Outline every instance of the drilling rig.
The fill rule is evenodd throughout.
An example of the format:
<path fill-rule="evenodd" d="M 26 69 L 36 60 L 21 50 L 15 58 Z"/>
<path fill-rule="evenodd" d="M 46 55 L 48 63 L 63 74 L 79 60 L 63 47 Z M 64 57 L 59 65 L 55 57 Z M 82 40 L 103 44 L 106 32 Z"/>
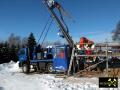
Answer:
<path fill-rule="evenodd" d="M 43 49 L 37 52 L 38 51 L 34 51 L 32 55 L 32 59 L 30 58 L 29 57 L 29 48 L 23 48 L 23 49 L 19 51 L 19 66 L 22 67 L 23 72 L 28 73 L 29 73 L 31 67 L 32 65 L 34 70 L 39 70 L 43 69 L 44 71 L 53 72 L 66 72 L 67 75 L 70 75 L 71 71 L 73 72 L 74 70 L 74 72 L 76 71 L 76 67 L 78 67 L 76 63 L 77 59 L 77 55 L 76 51 L 77 51 L 76 45 L 73 40 L 71 36 L 69 35 L 69 31 L 67 26 L 64 20 L 62 15 L 62 11 L 64 11 L 62 7 L 57 1 L 51 0 L 42 0 L 42 1 L 44 5 L 47 9 L 49 11 L 50 15 L 52 18 L 56 23 L 59 28 L 59 30 L 62 34 L 62 37 L 69 43 L 66 45 L 60 45 L 56 46 L 53 48 L 47 48 L 46 51 L 46 53 Z M 60 18 L 56 13 L 56 9 L 59 12 L 60 16 Z M 42 57 L 42 56 L 46 54 L 46 57 Z"/>

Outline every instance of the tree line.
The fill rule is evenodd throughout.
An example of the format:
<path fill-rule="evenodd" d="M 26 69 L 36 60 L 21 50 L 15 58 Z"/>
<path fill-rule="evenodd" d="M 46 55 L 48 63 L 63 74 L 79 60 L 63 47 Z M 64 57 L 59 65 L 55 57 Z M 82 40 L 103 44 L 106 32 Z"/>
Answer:
<path fill-rule="evenodd" d="M 34 33 L 30 33 L 28 36 L 28 37 L 21 38 L 20 36 L 17 36 L 13 34 L 10 35 L 6 41 L 0 41 L 0 64 L 3 63 L 9 62 L 12 61 L 17 62 L 18 60 L 18 52 L 21 48 L 28 47 L 29 47 L 30 51 L 33 51 L 33 47 L 37 45 L 36 40 L 33 34 Z M 46 41 L 46 43 L 45 41 L 41 47 L 47 47 L 49 45 L 59 45 L 63 44 L 59 41 L 52 42 Z"/>
<path fill-rule="evenodd" d="M 34 36 L 33 33 L 29 33 L 31 34 L 27 37 L 25 37 L 21 39 L 21 37 L 20 36 L 16 36 L 13 34 L 12 33 L 6 41 L 1 41 L 0 44 L 0 64 L 3 63 L 10 62 L 11 60 L 15 62 L 19 61 L 18 60 L 18 51 L 22 48 L 33 45 L 36 45 L 36 41 Z"/>

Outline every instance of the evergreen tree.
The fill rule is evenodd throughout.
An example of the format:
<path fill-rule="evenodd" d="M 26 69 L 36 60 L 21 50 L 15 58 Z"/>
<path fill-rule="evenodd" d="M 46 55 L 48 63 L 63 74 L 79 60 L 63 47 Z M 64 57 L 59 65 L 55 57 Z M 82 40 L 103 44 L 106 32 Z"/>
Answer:
<path fill-rule="evenodd" d="M 4 42 L 0 43 L 0 63 L 4 63 L 12 61 L 10 60 L 17 62 L 18 60 L 18 48 L 14 45 L 13 44 L 10 48 L 8 42 L 6 41 Z"/>
<path fill-rule="evenodd" d="M 34 36 L 33 33 L 30 33 L 29 37 L 28 38 L 28 47 L 34 47 L 36 45 L 36 41 Z"/>
<path fill-rule="evenodd" d="M 19 61 L 18 60 L 18 48 L 16 46 L 12 45 L 11 49 L 10 47 L 10 53 L 9 51 L 10 56 L 10 60 L 14 61 L 15 62 Z"/>
<path fill-rule="evenodd" d="M 36 45 L 36 41 L 34 36 L 33 33 L 30 33 L 29 37 L 28 38 L 28 44 L 27 44 L 29 49 L 30 59 L 32 59 L 32 55 L 34 48 Z"/>
<path fill-rule="evenodd" d="M 10 54 L 9 56 L 9 50 L 8 43 L 7 42 L 4 42 L 0 43 L 0 63 L 3 63 L 10 62 L 10 56 L 9 58 Z"/>
<path fill-rule="evenodd" d="M 6 45 L 8 44 L 4 43 L 4 46 L 2 48 L 3 51 L 2 54 L 4 62 L 10 62 L 9 51 L 8 45 L 7 47 Z"/>

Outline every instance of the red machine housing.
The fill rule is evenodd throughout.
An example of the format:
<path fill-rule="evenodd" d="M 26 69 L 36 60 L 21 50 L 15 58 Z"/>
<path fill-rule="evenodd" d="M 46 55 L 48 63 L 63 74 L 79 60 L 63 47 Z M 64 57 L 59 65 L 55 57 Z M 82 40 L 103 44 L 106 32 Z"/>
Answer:
<path fill-rule="evenodd" d="M 80 40 L 80 48 L 85 50 L 86 51 L 86 55 L 88 55 L 92 54 L 91 47 L 94 43 L 94 42 L 90 40 L 85 37 L 81 37 Z M 88 49 L 85 48 L 85 44 L 86 45 Z"/>

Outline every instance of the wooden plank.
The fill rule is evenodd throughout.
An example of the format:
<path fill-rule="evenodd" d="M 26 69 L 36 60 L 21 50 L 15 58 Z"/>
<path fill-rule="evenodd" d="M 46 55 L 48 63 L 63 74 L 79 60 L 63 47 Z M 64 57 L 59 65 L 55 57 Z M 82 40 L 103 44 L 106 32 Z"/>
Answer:
<path fill-rule="evenodd" d="M 73 48 L 71 56 L 70 62 L 68 70 L 67 75 L 70 76 L 70 74 L 73 62 L 74 56 L 75 48 Z"/>
<path fill-rule="evenodd" d="M 89 69 L 93 68 L 99 64 L 105 61 L 100 61 L 102 62 L 99 62 L 95 64 L 91 65 L 88 67 L 87 67 L 83 70 L 81 70 L 75 74 L 75 76 L 81 74 L 83 72 L 87 71 Z"/>

